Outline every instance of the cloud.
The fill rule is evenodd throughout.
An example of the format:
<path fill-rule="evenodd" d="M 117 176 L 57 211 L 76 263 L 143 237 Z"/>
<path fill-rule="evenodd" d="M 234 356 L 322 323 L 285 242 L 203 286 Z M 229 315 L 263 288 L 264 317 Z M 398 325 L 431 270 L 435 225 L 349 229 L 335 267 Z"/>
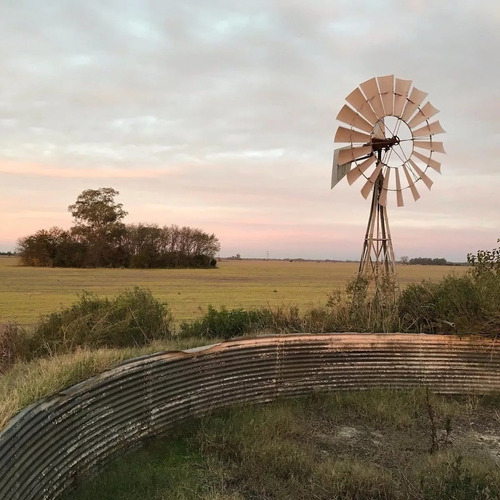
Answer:
<path fill-rule="evenodd" d="M 442 158 L 443 176 L 433 175 L 434 184 L 430 193 L 423 187 L 421 200 L 396 211 L 390 199 L 392 228 L 412 234 L 421 242 L 426 228 L 436 232 L 426 242 L 429 255 L 448 245 L 450 237 L 436 228 L 444 227 L 483 243 L 483 234 L 493 235 L 498 227 L 496 196 L 500 187 L 499 154 L 500 68 L 495 63 L 499 41 L 500 8 L 493 2 L 444 2 L 343 0 L 306 3 L 286 0 L 239 2 L 232 0 L 200 1 L 72 0 L 43 3 L 30 0 L 0 5 L 0 178 L 0 198 L 10 200 L 0 215 L 0 242 L 14 241 L 16 226 L 21 233 L 47 224 L 57 205 L 63 211 L 83 189 L 109 185 L 121 191 L 120 200 L 134 219 L 217 228 L 224 248 L 262 252 L 257 243 L 266 237 L 276 246 L 273 254 L 334 257 L 336 253 L 358 258 L 357 234 L 364 234 L 368 208 L 356 184 L 350 188 L 345 181 L 329 191 L 335 117 L 349 91 L 371 76 L 390 74 L 409 79 L 428 94 L 447 133 L 442 138 L 448 154 Z M 460 248 L 448 250 L 464 255 L 466 238 L 455 239 Z"/>
<path fill-rule="evenodd" d="M 116 180 L 117 179 L 153 179 L 166 175 L 164 170 L 144 169 L 136 169 L 132 170 L 122 169 L 115 167 L 76 169 L 72 169 L 62 166 L 53 166 L 49 164 L 25 163 L 10 161 L 0 161 L 0 173 L 18 177 L 49 177 L 57 179 L 72 178 L 97 180 L 102 179 Z"/>

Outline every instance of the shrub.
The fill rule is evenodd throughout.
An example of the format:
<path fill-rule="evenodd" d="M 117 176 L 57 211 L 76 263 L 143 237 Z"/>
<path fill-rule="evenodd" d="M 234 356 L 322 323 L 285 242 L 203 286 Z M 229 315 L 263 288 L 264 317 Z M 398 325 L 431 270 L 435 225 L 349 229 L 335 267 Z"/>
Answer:
<path fill-rule="evenodd" d="M 156 300 L 149 290 L 136 287 L 130 291 L 126 291 L 112 299 L 98 297 L 86 291 L 79 297 L 79 301 L 70 307 L 44 317 L 36 324 L 32 333 L 29 337 L 29 352 L 26 356 L 27 359 L 58 353 L 72 351 L 79 347 L 97 348 L 104 347 L 130 347 L 146 345 L 154 340 L 170 338 L 172 317 L 166 305 Z"/>
<path fill-rule="evenodd" d="M 403 331 L 427 332 L 432 333 L 448 329 L 461 333 L 491 334 L 496 335 L 500 330 L 500 278 L 488 273 L 478 274 L 475 268 L 470 273 L 459 277 L 450 275 L 435 283 L 424 281 L 419 284 L 410 284 L 402 293 L 399 299 L 398 312 Z"/>
<path fill-rule="evenodd" d="M 399 302 L 399 315 L 401 319 L 403 329 L 407 331 L 430 332 L 442 328 L 443 324 L 454 324 L 456 329 L 462 331 L 467 330 L 482 314 L 481 296 L 473 279 L 469 275 L 459 277 L 455 276 L 448 276 L 436 283 L 425 281 L 419 284 L 411 284 L 402 292 Z"/>
<path fill-rule="evenodd" d="M 16 323 L 4 323 L 0 325 L 0 375 L 6 371 L 18 358 L 23 357 L 26 347 L 26 331 Z"/>
<path fill-rule="evenodd" d="M 234 309 L 228 310 L 224 307 L 218 310 L 209 304 L 207 313 L 199 320 L 189 323 L 185 322 L 181 324 L 180 331 L 181 335 L 186 336 L 204 337 L 209 338 L 220 337 L 225 339 L 244 334 L 254 332 L 259 329 L 264 329 L 269 323 L 269 313 L 265 310 L 254 310 L 246 311 L 242 309 Z"/>

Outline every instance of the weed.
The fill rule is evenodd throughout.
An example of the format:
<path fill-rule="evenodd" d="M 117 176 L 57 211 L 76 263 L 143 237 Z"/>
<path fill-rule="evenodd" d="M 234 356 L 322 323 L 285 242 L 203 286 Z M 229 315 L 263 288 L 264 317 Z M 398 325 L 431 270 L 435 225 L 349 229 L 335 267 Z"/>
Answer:
<path fill-rule="evenodd" d="M 170 338 L 172 317 L 166 304 L 162 304 L 153 297 L 150 291 L 136 287 L 132 290 L 124 292 L 112 299 L 101 299 L 88 292 L 84 292 L 76 303 L 69 307 L 41 318 L 30 333 L 13 324 L 3 325 L 0 334 L 0 346 L 2 354 L 0 368 L 17 360 L 26 360 L 74 351 L 78 348 L 86 348 L 95 349 L 103 347 L 113 347 L 122 348 L 146 345 L 155 340 Z"/>
<path fill-rule="evenodd" d="M 24 350 L 25 350 L 24 345 L 26 341 L 26 332 L 21 326 L 13 322 L 0 324 L 0 375 L 6 371 L 15 361 L 21 357 Z"/>
<path fill-rule="evenodd" d="M 478 463 L 467 460 L 461 455 L 450 454 L 441 456 L 431 462 L 429 468 L 426 469 L 420 478 L 420 482 L 422 494 L 424 500 L 452 499 L 456 500 L 498 500 L 500 497 L 500 492 L 492 480 L 492 475 L 486 468 L 482 467 Z M 432 473 L 430 467 L 434 467 Z"/>
<path fill-rule="evenodd" d="M 209 304 L 207 313 L 202 318 L 191 323 L 185 322 L 181 324 L 180 331 L 180 336 L 193 336 L 198 337 L 213 338 L 217 337 L 226 339 L 240 335 L 247 334 L 266 327 L 269 322 L 265 310 L 256 310 L 246 311 L 242 309 L 235 309 L 229 310 L 223 307 L 218 310 Z"/>

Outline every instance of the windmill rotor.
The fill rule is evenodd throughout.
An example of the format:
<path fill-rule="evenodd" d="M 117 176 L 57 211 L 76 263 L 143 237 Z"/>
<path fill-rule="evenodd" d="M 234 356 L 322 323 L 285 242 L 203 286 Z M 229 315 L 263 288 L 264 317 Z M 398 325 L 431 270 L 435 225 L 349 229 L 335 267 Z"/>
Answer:
<path fill-rule="evenodd" d="M 430 190 L 433 183 L 428 171 L 441 172 L 441 164 L 435 155 L 445 153 L 443 143 L 435 140 L 436 135 L 445 132 L 439 121 L 433 118 L 439 111 L 427 99 L 428 94 L 412 86 L 412 81 L 396 78 L 392 75 L 371 78 L 362 83 L 349 94 L 337 117 L 341 124 L 336 131 L 334 142 L 347 144 L 343 147 L 335 150 L 332 177 L 332 188 L 345 176 L 350 185 L 362 178 L 361 194 L 366 199 L 372 193 L 371 209 L 360 266 L 360 273 L 370 268 L 376 277 L 381 270 L 394 273 L 394 258 L 386 207 L 389 199 L 394 196 L 398 207 L 404 206 L 405 191 L 416 201 L 421 197 L 416 185 L 420 182 Z"/>
<path fill-rule="evenodd" d="M 338 152 L 338 163 L 333 165 L 335 171 L 339 165 L 350 164 L 350 169 L 345 174 L 350 184 L 362 177 L 366 180 L 361 190 L 364 197 L 368 196 L 378 177 L 372 173 L 378 168 L 384 179 L 380 201 L 384 206 L 387 202 L 388 193 L 395 193 L 397 205 L 402 207 L 404 203 L 403 191 L 409 191 L 415 200 L 420 197 L 416 184 L 420 181 L 430 190 L 432 182 L 426 171 L 430 169 L 440 172 L 441 163 L 435 158 L 436 153 L 445 153 L 443 143 L 435 140 L 434 135 L 445 132 L 439 121 L 431 121 L 438 111 L 426 98 L 428 94 L 414 87 L 411 80 L 403 80 L 390 75 L 368 79 L 346 97 L 346 103 L 336 117 L 343 125 L 339 126 L 333 142 L 349 144 Z M 365 162 L 375 156 L 375 161 Z"/>

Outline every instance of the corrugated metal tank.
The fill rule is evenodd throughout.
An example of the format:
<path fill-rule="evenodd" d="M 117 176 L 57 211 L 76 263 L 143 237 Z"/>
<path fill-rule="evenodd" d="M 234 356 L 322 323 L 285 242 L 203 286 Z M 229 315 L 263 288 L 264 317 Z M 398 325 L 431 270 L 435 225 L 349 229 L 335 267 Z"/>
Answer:
<path fill-rule="evenodd" d="M 400 388 L 426 386 L 438 393 L 487 393 L 500 391 L 500 350 L 498 341 L 475 338 L 460 338 L 455 336 L 394 334 L 301 334 L 234 340 L 187 351 L 165 352 L 132 360 L 33 405 L 16 416 L 0 434 L 0 498 L 4 500 L 17 499 L 55 499 L 72 488 L 84 477 L 94 473 L 114 456 L 140 444 L 145 438 L 160 434 L 184 419 L 205 413 L 213 409 L 242 402 L 257 403 L 319 391 L 355 390 L 379 387 Z"/>

